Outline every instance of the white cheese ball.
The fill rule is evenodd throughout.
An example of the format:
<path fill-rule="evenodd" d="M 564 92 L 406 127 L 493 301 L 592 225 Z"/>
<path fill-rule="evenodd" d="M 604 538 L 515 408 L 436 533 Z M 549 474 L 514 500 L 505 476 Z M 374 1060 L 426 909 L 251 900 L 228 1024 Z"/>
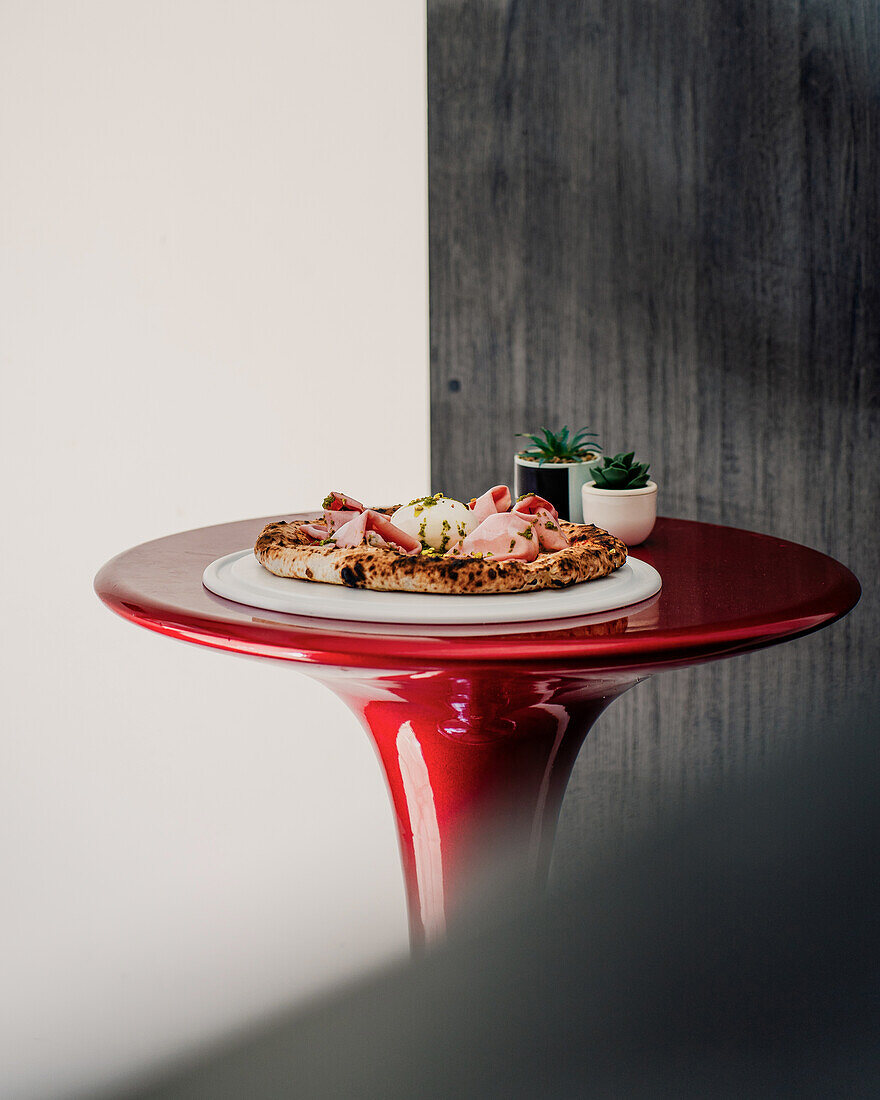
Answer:
<path fill-rule="evenodd" d="M 453 548 L 475 527 L 473 512 L 464 504 L 439 494 L 414 501 L 397 509 L 391 517 L 391 522 L 401 530 L 421 540 L 423 547 L 431 547 L 440 552 L 444 552 Z"/>

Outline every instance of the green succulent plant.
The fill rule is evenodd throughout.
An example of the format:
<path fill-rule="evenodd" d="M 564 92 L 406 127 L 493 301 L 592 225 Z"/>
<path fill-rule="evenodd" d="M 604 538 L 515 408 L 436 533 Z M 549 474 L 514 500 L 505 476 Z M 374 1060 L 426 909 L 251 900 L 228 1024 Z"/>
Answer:
<path fill-rule="evenodd" d="M 538 460 L 540 464 L 550 461 L 561 461 L 578 462 L 597 455 L 602 449 L 601 445 L 590 440 L 597 434 L 583 427 L 572 436 L 566 425 L 561 431 L 552 432 L 546 428 L 541 429 L 543 436 L 517 432 L 518 436 L 531 440 L 532 445 L 519 452 L 522 456 Z"/>
<path fill-rule="evenodd" d="M 592 471 L 595 488 L 614 490 L 643 488 L 647 485 L 649 464 L 645 463 L 638 463 L 634 461 L 634 452 L 616 454 L 612 457 L 604 457 L 602 466 L 595 466 Z"/>

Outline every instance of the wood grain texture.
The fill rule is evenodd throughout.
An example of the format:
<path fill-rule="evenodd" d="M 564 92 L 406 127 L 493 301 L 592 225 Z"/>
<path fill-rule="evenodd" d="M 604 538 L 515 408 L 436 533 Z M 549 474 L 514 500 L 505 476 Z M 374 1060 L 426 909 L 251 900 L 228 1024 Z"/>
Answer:
<path fill-rule="evenodd" d="M 880 401 L 880 77 L 880 7 L 871 0 L 586 0 L 428 0 L 429 168 L 433 486 L 465 499 L 492 482 L 511 482 L 515 433 L 566 424 L 597 429 L 607 451 L 636 448 L 661 487 L 661 512 L 766 531 L 816 547 L 847 563 L 863 581 L 863 602 L 846 621 L 810 638 L 767 652 L 661 678 L 627 695 L 608 713 L 583 749 L 563 812 L 557 860 L 580 859 L 585 835 L 617 845 L 667 805 L 763 760 L 793 739 L 809 752 L 808 734 L 852 695 L 869 689 L 876 674 Z"/>

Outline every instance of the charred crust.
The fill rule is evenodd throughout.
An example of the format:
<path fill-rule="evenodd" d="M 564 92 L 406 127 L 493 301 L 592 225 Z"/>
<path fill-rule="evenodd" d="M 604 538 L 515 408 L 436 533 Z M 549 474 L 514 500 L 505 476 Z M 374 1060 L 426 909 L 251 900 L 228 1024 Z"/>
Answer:
<path fill-rule="evenodd" d="M 344 565 L 340 571 L 340 576 L 344 585 L 351 587 L 365 587 L 366 576 L 363 561 L 356 561 L 349 565 Z"/>

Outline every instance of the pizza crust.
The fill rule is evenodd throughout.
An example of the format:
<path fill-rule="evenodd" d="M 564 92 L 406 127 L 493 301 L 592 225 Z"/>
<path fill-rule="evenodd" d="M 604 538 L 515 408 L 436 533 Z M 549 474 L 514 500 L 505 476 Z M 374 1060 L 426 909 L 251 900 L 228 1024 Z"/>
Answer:
<path fill-rule="evenodd" d="M 560 521 L 560 529 L 571 539 L 571 546 L 563 550 L 540 553 L 533 562 L 464 558 L 449 558 L 418 555 L 410 557 L 393 550 L 361 546 L 343 549 L 314 543 L 298 529 L 303 521 L 269 523 L 265 526 L 256 541 L 254 554 L 263 566 L 278 576 L 375 590 L 438 594 L 482 594 L 513 593 L 565 587 L 609 574 L 625 563 L 628 551 L 621 540 L 597 527 Z"/>

